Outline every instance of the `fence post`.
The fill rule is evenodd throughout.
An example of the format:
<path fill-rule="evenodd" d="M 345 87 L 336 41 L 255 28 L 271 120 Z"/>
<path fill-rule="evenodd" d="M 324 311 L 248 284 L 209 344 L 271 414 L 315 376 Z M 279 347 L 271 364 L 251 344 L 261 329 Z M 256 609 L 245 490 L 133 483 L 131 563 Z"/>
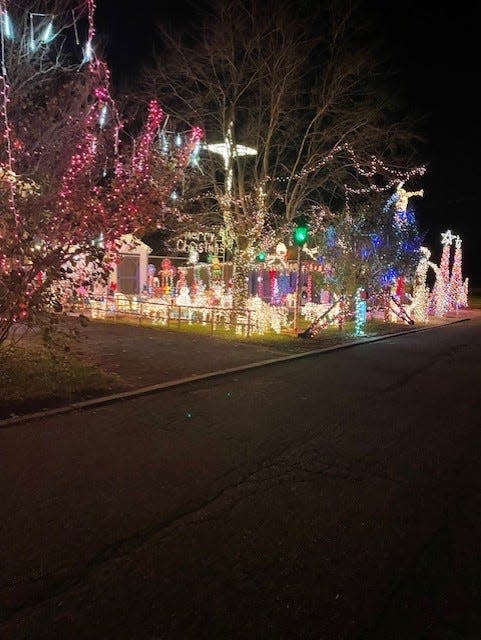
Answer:
<path fill-rule="evenodd" d="M 177 329 L 180 329 L 181 321 L 181 306 L 177 306 Z"/>
<path fill-rule="evenodd" d="M 252 311 L 251 310 L 247 310 L 247 337 L 250 337 L 251 325 L 251 315 Z"/>
<path fill-rule="evenodd" d="M 211 318 L 211 337 L 213 336 L 214 330 L 214 310 L 215 309 L 211 308 L 211 314 L 210 312 Z"/>

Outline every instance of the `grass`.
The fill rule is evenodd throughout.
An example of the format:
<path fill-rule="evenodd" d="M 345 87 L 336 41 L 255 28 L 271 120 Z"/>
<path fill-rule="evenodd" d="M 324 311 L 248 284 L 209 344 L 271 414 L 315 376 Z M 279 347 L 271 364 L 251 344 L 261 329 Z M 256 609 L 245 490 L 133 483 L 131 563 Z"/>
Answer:
<path fill-rule="evenodd" d="M 469 307 L 472 309 L 481 309 L 481 289 L 477 288 L 475 288 L 470 291 L 468 298 L 469 303 Z"/>
<path fill-rule="evenodd" d="M 342 331 L 335 325 L 322 329 L 315 338 L 307 339 L 300 339 L 295 331 L 286 329 L 279 334 L 273 331 L 264 334 L 240 335 L 219 324 L 211 336 L 211 328 L 210 323 L 203 324 L 197 323 L 190 324 L 186 321 L 182 321 L 179 327 L 175 320 L 168 325 L 153 324 L 144 318 L 140 326 L 156 329 L 161 332 L 165 331 L 186 333 L 191 335 L 235 343 L 249 344 L 272 349 L 287 354 L 309 351 L 351 342 L 361 339 L 354 332 L 354 321 L 346 322 Z M 398 323 L 387 323 L 376 320 L 366 322 L 364 333 L 366 338 L 418 328 L 418 324 L 414 326 Z M 117 319 L 95 320 L 100 322 L 113 323 L 119 322 L 139 327 L 138 319 L 126 316 Z M 301 318 L 299 332 L 308 327 L 311 323 Z"/>
<path fill-rule="evenodd" d="M 18 412 L 33 411 L 95 396 L 102 392 L 111 391 L 116 385 L 115 379 L 96 368 L 85 364 L 70 354 L 55 354 L 42 347 L 34 346 L 27 348 L 17 346 L 0 349 L 0 419 L 10 417 Z"/>

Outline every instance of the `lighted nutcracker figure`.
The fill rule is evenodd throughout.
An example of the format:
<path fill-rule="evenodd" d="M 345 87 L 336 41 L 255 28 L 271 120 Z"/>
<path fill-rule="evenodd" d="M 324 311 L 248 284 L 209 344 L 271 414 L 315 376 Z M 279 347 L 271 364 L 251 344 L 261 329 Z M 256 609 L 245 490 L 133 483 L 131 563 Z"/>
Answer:
<path fill-rule="evenodd" d="M 166 296 L 174 296 L 175 293 L 174 288 L 174 278 L 176 270 L 170 259 L 166 258 L 161 261 L 161 268 L 159 272 L 161 279 L 161 285 L 162 293 Z"/>

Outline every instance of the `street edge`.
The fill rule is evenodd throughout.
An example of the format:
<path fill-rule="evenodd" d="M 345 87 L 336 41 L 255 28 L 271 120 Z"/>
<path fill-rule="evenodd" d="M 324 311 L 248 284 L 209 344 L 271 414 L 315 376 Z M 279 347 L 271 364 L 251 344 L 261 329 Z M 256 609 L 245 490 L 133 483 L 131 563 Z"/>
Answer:
<path fill-rule="evenodd" d="M 379 336 L 370 337 L 347 343 L 304 352 L 237 366 L 230 368 L 202 374 L 198 374 L 136 389 L 73 403 L 52 409 L 26 414 L 0 420 L 0 429 L 39 419 L 63 414 L 109 404 L 119 401 L 138 397 L 173 388 L 195 382 L 271 365 L 339 350 L 351 348 L 404 335 L 431 330 L 470 320 L 470 318 L 462 318 L 434 326 L 417 328 Z"/>

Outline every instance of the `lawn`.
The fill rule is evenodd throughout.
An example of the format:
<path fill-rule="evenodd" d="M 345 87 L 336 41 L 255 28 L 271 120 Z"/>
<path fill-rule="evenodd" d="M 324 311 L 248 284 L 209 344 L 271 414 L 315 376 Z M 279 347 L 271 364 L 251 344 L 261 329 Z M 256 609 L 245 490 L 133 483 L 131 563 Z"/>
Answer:
<path fill-rule="evenodd" d="M 83 363 L 69 353 L 55 353 L 38 345 L 18 346 L 0 349 L 0 419 L 9 417 L 19 412 L 34 411 L 69 403 L 76 400 L 89 398 L 113 391 L 116 385 L 116 380 L 98 369 Z"/>
<path fill-rule="evenodd" d="M 470 291 L 468 298 L 469 298 L 469 308 L 474 309 L 481 309 L 481 288 L 475 288 Z"/>

